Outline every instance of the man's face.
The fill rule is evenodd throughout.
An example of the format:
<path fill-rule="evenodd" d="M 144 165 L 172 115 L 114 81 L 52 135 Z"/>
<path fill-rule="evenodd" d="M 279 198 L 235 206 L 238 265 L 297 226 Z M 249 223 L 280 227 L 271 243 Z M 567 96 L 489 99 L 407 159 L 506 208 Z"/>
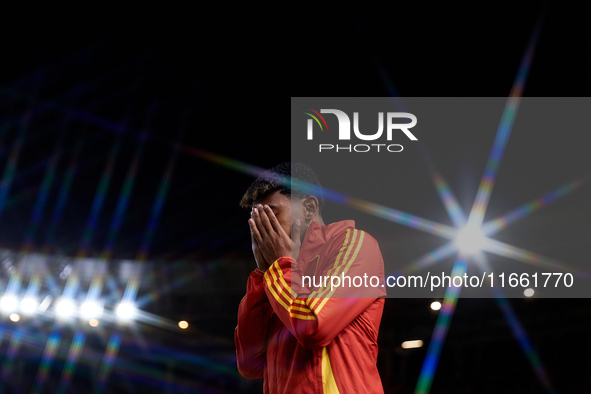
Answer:
<path fill-rule="evenodd" d="M 302 224 L 305 223 L 303 208 L 303 204 L 296 203 L 292 204 L 291 198 L 282 194 L 278 190 L 263 198 L 255 200 L 253 206 L 258 204 L 267 205 L 271 208 L 284 231 L 291 237 L 291 231 L 292 225 L 298 218 Z"/>

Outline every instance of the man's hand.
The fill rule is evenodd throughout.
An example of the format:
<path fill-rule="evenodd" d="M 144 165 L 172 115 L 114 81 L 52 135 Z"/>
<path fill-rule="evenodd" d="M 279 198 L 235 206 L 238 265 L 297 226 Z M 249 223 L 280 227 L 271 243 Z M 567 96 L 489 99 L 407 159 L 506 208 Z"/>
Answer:
<path fill-rule="evenodd" d="M 270 207 L 259 205 L 253 209 L 253 218 L 249 219 L 249 223 L 255 244 L 257 244 L 262 255 L 267 262 L 274 262 L 280 257 L 290 255 L 296 260 L 298 257 L 301 244 L 300 235 L 300 229 L 301 225 L 298 219 L 292 229 L 292 241 L 280 224 Z"/>
<path fill-rule="evenodd" d="M 269 267 L 270 265 L 263 256 L 261 252 L 258 244 L 254 237 L 252 226 L 250 229 L 251 236 L 252 248 L 256 263 L 258 268 L 262 271 L 266 271 Z M 250 225 L 250 220 L 249 223 Z"/>

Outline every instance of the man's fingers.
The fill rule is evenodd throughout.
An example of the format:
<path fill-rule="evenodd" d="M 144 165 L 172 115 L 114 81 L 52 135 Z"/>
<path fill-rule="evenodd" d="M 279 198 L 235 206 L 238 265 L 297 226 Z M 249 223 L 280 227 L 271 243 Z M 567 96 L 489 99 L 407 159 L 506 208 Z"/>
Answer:
<path fill-rule="evenodd" d="M 266 212 L 272 227 L 275 231 L 281 234 L 284 231 L 274 213 L 270 207 L 266 205 L 264 209 Z"/>
<path fill-rule="evenodd" d="M 260 210 L 256 207 L 254 207 L 253 210 L 253 219 L 257 229 L 263 239 L 267 234 L 267 231 L 264 225 L 261 220 Z"/>
<path fill-rule="evenodd" d="M 249 219 L 249 227 L 251 238 L 251 242 L 258 247 L 258 243 L 255 238 L 254 235 L 253 230 L 251 224 L 251 220 L 253 219 Z"/>
<path fill-rule="evenodd" d="M 268 207 L 268 205 L 266 208 L 262 206 L 260 206 L 258 210 L 260 218 L 262 223 L 265 228 L 267 234 L 274 232 L 274 229 L 270 221 L 266 211 Z"/>
<path fill-rule="evenodd" d="M 251 232 L 251 237 L 254 243 L 258 246 L 258 245 L 262 240 L 262 238 L 254 219 L 250 218 L 248 221 Z"/>

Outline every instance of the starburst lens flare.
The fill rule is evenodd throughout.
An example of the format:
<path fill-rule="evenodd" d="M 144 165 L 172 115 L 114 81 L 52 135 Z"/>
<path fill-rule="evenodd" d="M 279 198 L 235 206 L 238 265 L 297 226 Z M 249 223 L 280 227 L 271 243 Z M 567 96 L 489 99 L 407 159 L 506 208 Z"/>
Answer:
<path fill-rule="evenodd" d="M 22 300 L 20 304 L 20 308 L 22 312 L 29 315 L 34 313 L 37 309 L 37 302 L 34 298 L 28 297 Z"/>
<path fill-rule="evenodd" d="M 82 317 L 89 319 L 100 317 L 103 313 L 103 305 L 96 301 L 86 301 L 81 305 L 80 312 Z"/>
<path fill-rule="evenodd" d="M 481 251 L 485 245 L 486 239 L 482 232 L 480 228 L 472 225 L 468 225 L 458 232 L 456 239 L 456 244 L 460 253 L 465 256 L 470 256 Z"/>
<path fill-rule="evenodd" d="M 7 313 L 15 311 L 17 307 L 18 303 L 18 302 L 15 296 L 9 295 L 4 295 L 0 300 L 0 308 L 2 311 Z"/>
<path fill-rule="evenodd" d="M 56 312 L 58 316 L 62 318 L 66 318 L 69 317 L 73 315 L 75 310 L 75 305 L 73 300 L 68 298 L 62 298 L 56 305 Z"/>
<path fill-rule="evenodd" d="M 129 321 L 133 319 L 137 314 L 137 309 L 135 305 L 131 302 L 128 302 L 124 301 L 119 304 L 116 309 L 116 314 L 119 319 L 123 321 Z"/>

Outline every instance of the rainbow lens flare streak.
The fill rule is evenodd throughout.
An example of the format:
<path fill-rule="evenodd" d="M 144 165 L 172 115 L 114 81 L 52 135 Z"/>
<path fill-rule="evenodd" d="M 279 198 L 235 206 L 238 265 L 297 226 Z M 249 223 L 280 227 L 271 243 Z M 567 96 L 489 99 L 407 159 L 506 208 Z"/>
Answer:
<path fill-rule="evenodd" d="M 464 213 L 461 208 L 458 201 L 452 192 L 448 184 L 442 176 L 438 172 L 433 169 L 432 174 L 433 181 L 436 188 L 437 192 L 441 199 L 451 220 L 456 227 L 461 228 L 465 226 L 466 220 Z"/>
<path fill-rule="evenodd" d="M 111 257 L 115 241 L 122 224 L 127 209 L 130 196 L 132 192 L 141 154 L 145 143 L 145 137 L 137 146 L 135 153 L 129 168 L 121 191 L 119 195 L 115 211 L 111 220 L 101 258 L 104 261 L 108 261 Z M 98 298 L 101 292 L 106 274 L 103 269 L 99 274 L 94 277 L 91 283 L 87 296 L 87 300 L 94 300 Z"/>
<path fill-rule="evenodd" d="M 61 148 L 65 133 L 66 132 L 62 131 L 53 154 L 46 169 L 42 183 L 41 189 L 37 196 L 32 216 L 30 220 L 22 247 L 22 251 L 29 252 L 33 249 L 33 240 L 37 230 L 47 199 L 48 193 L 55 177 L 56 167 L 58 161 L 61 153 Z M 40 270 L 36 270 L 32 277 L 27 292 L 27 296 L 36 296 L 41 285 L 41 271 L 48 275 L 44 262 Z M 57 287 L 53 278 L 49 274 L 47 281 L 51 289 L 55 290 Z"/>
<path fill-rule="evenodd" d="M 551 385 L 548 375 L 538 355 L 530 341 L 525 330 L 518 319 L 516 314 L 504 294 L 502 288 L 494 287 L 492 289 L 494 295 L 495 301 L 501 310 L 512 331 L 512 332 L 520 347 L 526 356 L 529 362 L 532 366 L 535 374 L 548 393 L 554 394 L 555 392 Z M 484 254 L 478 254 L 476 257 L 479 268 L 486 272 L 491 272 L 492 268 L 488 262 Z"/>
<path fill-rule="evenodd" d="M 530 68 L 542 21 L 541 14 L 529 42 L 528 47 L 522 59 L 511 93 L 504 110 L 481 182 L 471 211 L 468 220 L 468 224 L 480 228 L 482 224 L 494 183 L 512 128 L 518 108 L 524 85 Z M 443 341 L 451 320 L 459 292 L 446 292 L 446 302 L 450 303 L 449 313 L 445 312 L 439 315 L 436 328 L 423 364 L 415 392 L 417 394 L 428 393 L 430 389 L 440 354 Z M 458 266 L 456 262 L 454 269 Z"/>
<path fill-rule="evenodd" d="M 36 379 L 34 387 L 32 393 L 35 394 L 41 393 L 44 386 L 47 381 L 49 374 L 50 369 L 54 359 L 61 340 L 58 329 L 54 329 L 51 334 L 47 342 L 41 363 L 38 370 Z"/>
<path fill-rule="evenodd" d="M 420 154 L 430 170 L 433 182 L 437 192 L 450 218 L 455 226 L 461 228 L 466 224 L 465 216 L 456 197 L 455 197 L 448 184 L 440 173 L 436 169 L 426 147 L 419 141 L 414 141 L 418 143 L 412 145 L 417 147 Z M 397 107 L 403 109 L 401 110 L 408 113 L 408 108 L 395 90 L 390 77 L 386 69 L 382 66 L 380 62 L 376 60 L 375 63 L 380 76 Z M 360 31 L 364 31 L 359 21 Z"/>
<path fill-rule="evenodd" d="M 23 118 L 16 140 L 12 146 L 10 155 L 0 183 L 0 219 L 3 212 L 6 199 L 13 181 L 21 148 L 25 139 L 27 125 L 31 116 L 31 110 L 27 110 Z"/>
<path fill-rule="evenodd" d="M 520 206 L 501 216 L 485 223 L 481 229 L 484 235 L 488 236 L 493 235 L 506 228 L 511 224 L 529 215 L 547 205 L 552 203 L 577 189 L 590 179 L 589 177 L 585 177 L 566 184 L 552 191 L 551 191 L 536 199 Z"/>
<path fill-rule="evenodd" d="M 6 354 L 5 358 L 3 362 L 2 367 L 0 374 L 0 381 L 4 384 L 10 380 L 9 378 L 12 370 L 14 359 L 19 350 L 20 346 L 24 333 L 24 327 L 20 327 L 14 331 L 11 337 Z M 4 391 L 4 385 L 0 385 L 0 392 Z"/>
<path fill-rule="evenodd" d="M 78 254 L 78 257 L 85 257 L 93 237 L 97 222 L 101 212 L 107 191 L 109 187 L 115 162 L 121 143 L 121 136 L 118 134 L 115 144 L 113 144 L 104 170 L 100 180 L 98 188 L 93 201 L 90 214 L 83 232 L 83 237 Z"/>
<path fill-rule="evenodd" d="M 41 272 L 47 272 L 47 270 L 44 262 L 41 263 L 42 267 L 38 268 L 32 276 L 27 289 L 26 294 L 27 297 L 36 297 L 41 287 Z"/>
<path fill-rule="evenodd" d="M 436 263 L 446 258 L 451 256 L 458 251 L 457 247 L 453 241 L 451 241 L 435 249 L 424 255 L 418 259 L 401 270 L 401 274 L 406 274 L 414 272 L 418 270 L 423 269 Z"/>
<path fill-rule="evenodd" d="M 541 15 L 531 36 L 528 46 L 519 66 L 519 70 L 503 113 L 489 157 L 468 222 L 474 224 L 480 228 L 482 224 L 490 196 L 507 143 L 510 136 L 519 105 L 525 83 L 526 83 L 542 23 L 542 15 Z"/>
<path fill-rule="evenodd" d="M 161 180 L 157 194 L 154 201 L 148 223 L 138 255 L 137 259 L 141 262 L 146 260 L 149 252 L 149 248 L 158 223 L 159 219 L 169 188 L 173 170 L 178 151 L 175 148 L 172 152 L 167 168 Z M 111 370 L 121 343 L 121 339 L 120 335 L 113 334 L 109 341 L 101 367 L 100 374 L 97 385 L 97 390 L 102 390 Z M 134 301 L 136 297 L 139 286 L 141 273 L 143 266 L 137 266 L 128 282 L 123 296 L 122 301 Z"/>
<path fill-rule="evenodd" d="M 68 388 L 75 370 L 77 361 L 79 357 L 85 342 L 85 335 L 79 331 L 75 333 L 67 358 L 66 362 L 60 382 L 56 393 L 59 394 L 65 393 Z"/>
<path fill-rule="evenodd" d="M 575 274 L 580 277 L 587 278 L 591 278 L 591 272 L 582 270 L 574 266 L 563 263 L 529 251 L 495 240 L 487 239 L 487 240 L 484 250 L 506 257 L 510 258 L 530 264 L 535 264 L 536 266 L 546 268 L 563 271 L 566 269 L 570 272 Z"/>
<path fill-rule="evenodd" d="M 121 333 L 113 333 L 110 338 L 107 347 L 99 373 L 95 387 L 94 393 L 98 394 L 104 392 L 107 379 L 112 369 L 118 353 L 121 343 Z"/>
<path fill-rule="evenodd" d="M 423 363 L 418 382 L 415 390 L 415 394 L 425 394 L 429 392 L 436 369 L 438 364 L 441 351 L 461 289 L 462 288 L 453 286 L 447 288 L 442 306 L 438 316 L 435 328 L 431 338 L 425 359 Z M 458 259 L 454 264 L 452 271 L 452 276 L 463 276 L 467 269 L 467 265 L 466 261 L 462 259 Z"/>
<path fill-rule="evenodd" d="M 515 313 L 508 301 L 504 296 L 500 288 L 494 287 L 493 289 L 494 297 L 511 329 L 519 345 L 525 354 L 528 360 L 533 367 L 535 373 L 538 379 L 544 387 L 547 392 L 553 394 L 557 392 L 552 387 L 550 381 L 538 355 L 521 324 L 517 318 Z"/>
<path fill-rule="evenodd" d="M 139 308 L 147 304 L 156 300 L 164 294 L 173 290 L 187 283 L 191 280 L 198 276 L 202 277 L 206 275 L 211 271 L 212 271 L 219 265 L 219 261 L 215 260 L 204 265 L 200 265 L 199 270 L 192 273 L 183 275 L 179 277 L 167 286 L 161 287 L 146 294 L 137 299 L 136 304 Z"/>
<path fill-rule="evenodd" d="M 57 163 L 61 153 L 61 146 L 66 132 L 62 131 L 54 152 L 47 166 L 41 186 L 40 191 L 37 196 L 33 212 L 26 234 L 23 247 L 24 249 L 29 251 L 33 249 L 33 242 L 47 199 L 51 186 L 55 177 Z"/>
<path fill-rule="evenodd" d="M 115 142 L 112 146 L 96 192 L 92 204 L 90 213 L 85 226 L 77 255 L 78 259 L 86 256 L 93 238 L 95 228 L 102 209 L 106 194 L 110 184 L 115 161 L 121 145 L 121 136 L 118 135 Z M 63 295 L 67 298 L 75 298 L 80 282 L 76 268 L 74 268 L 68 278 Z"/>
<path fill-rule="evenodd" d="M 125 181 L 117 202 L 116 208 L 109 227 L 107 238 L 103 251 L 102 258 L 106 260 L 110 259 L 117 235 L 121 227 L 133 188 L 141 155 L 145 141 L 145 138 L 140 141 L 137 147 L 131 164 L 126 175 Z"/>
<path fill-rule="evenodd" d="M 84 143 L 84 139 L 80 139 L 75 145 L 73 158 L 69 164 L 65 174 L 64 179 L 60 187 L 56 203 L 53 209 L 48 230 L 47 230 L 43 249 L 44 253 L 48 253 L 50 248 L 54 243 L 57 228 L 60 222 L 68 200 L 69 194 L 74 177 L 76 173 L 78 156 Z"/>
<path fill-rule="evenodd" d="M 421 217 L 377 204 L 351 197 L 339 192 L 330 189 L 309 184 L 301 181 L 291 180 L 293 186 L 302 190 L 320 190 L 323 194 L 325 199 L 338 204 L 347 205 L 387 220 L 401 224 L 450 239 L 456 236 L 457 230 L 452 227 L 437 223 Z M 248 164 L 238 160 L 232 159 L 216 154 L 204 151 L 199 149 L 181 145 L 177 145 L 177 149 L 195 156 L 209 161 L 227 168 L 256 177 L 261 175 L 266 171 L 259 167 Z"/>

